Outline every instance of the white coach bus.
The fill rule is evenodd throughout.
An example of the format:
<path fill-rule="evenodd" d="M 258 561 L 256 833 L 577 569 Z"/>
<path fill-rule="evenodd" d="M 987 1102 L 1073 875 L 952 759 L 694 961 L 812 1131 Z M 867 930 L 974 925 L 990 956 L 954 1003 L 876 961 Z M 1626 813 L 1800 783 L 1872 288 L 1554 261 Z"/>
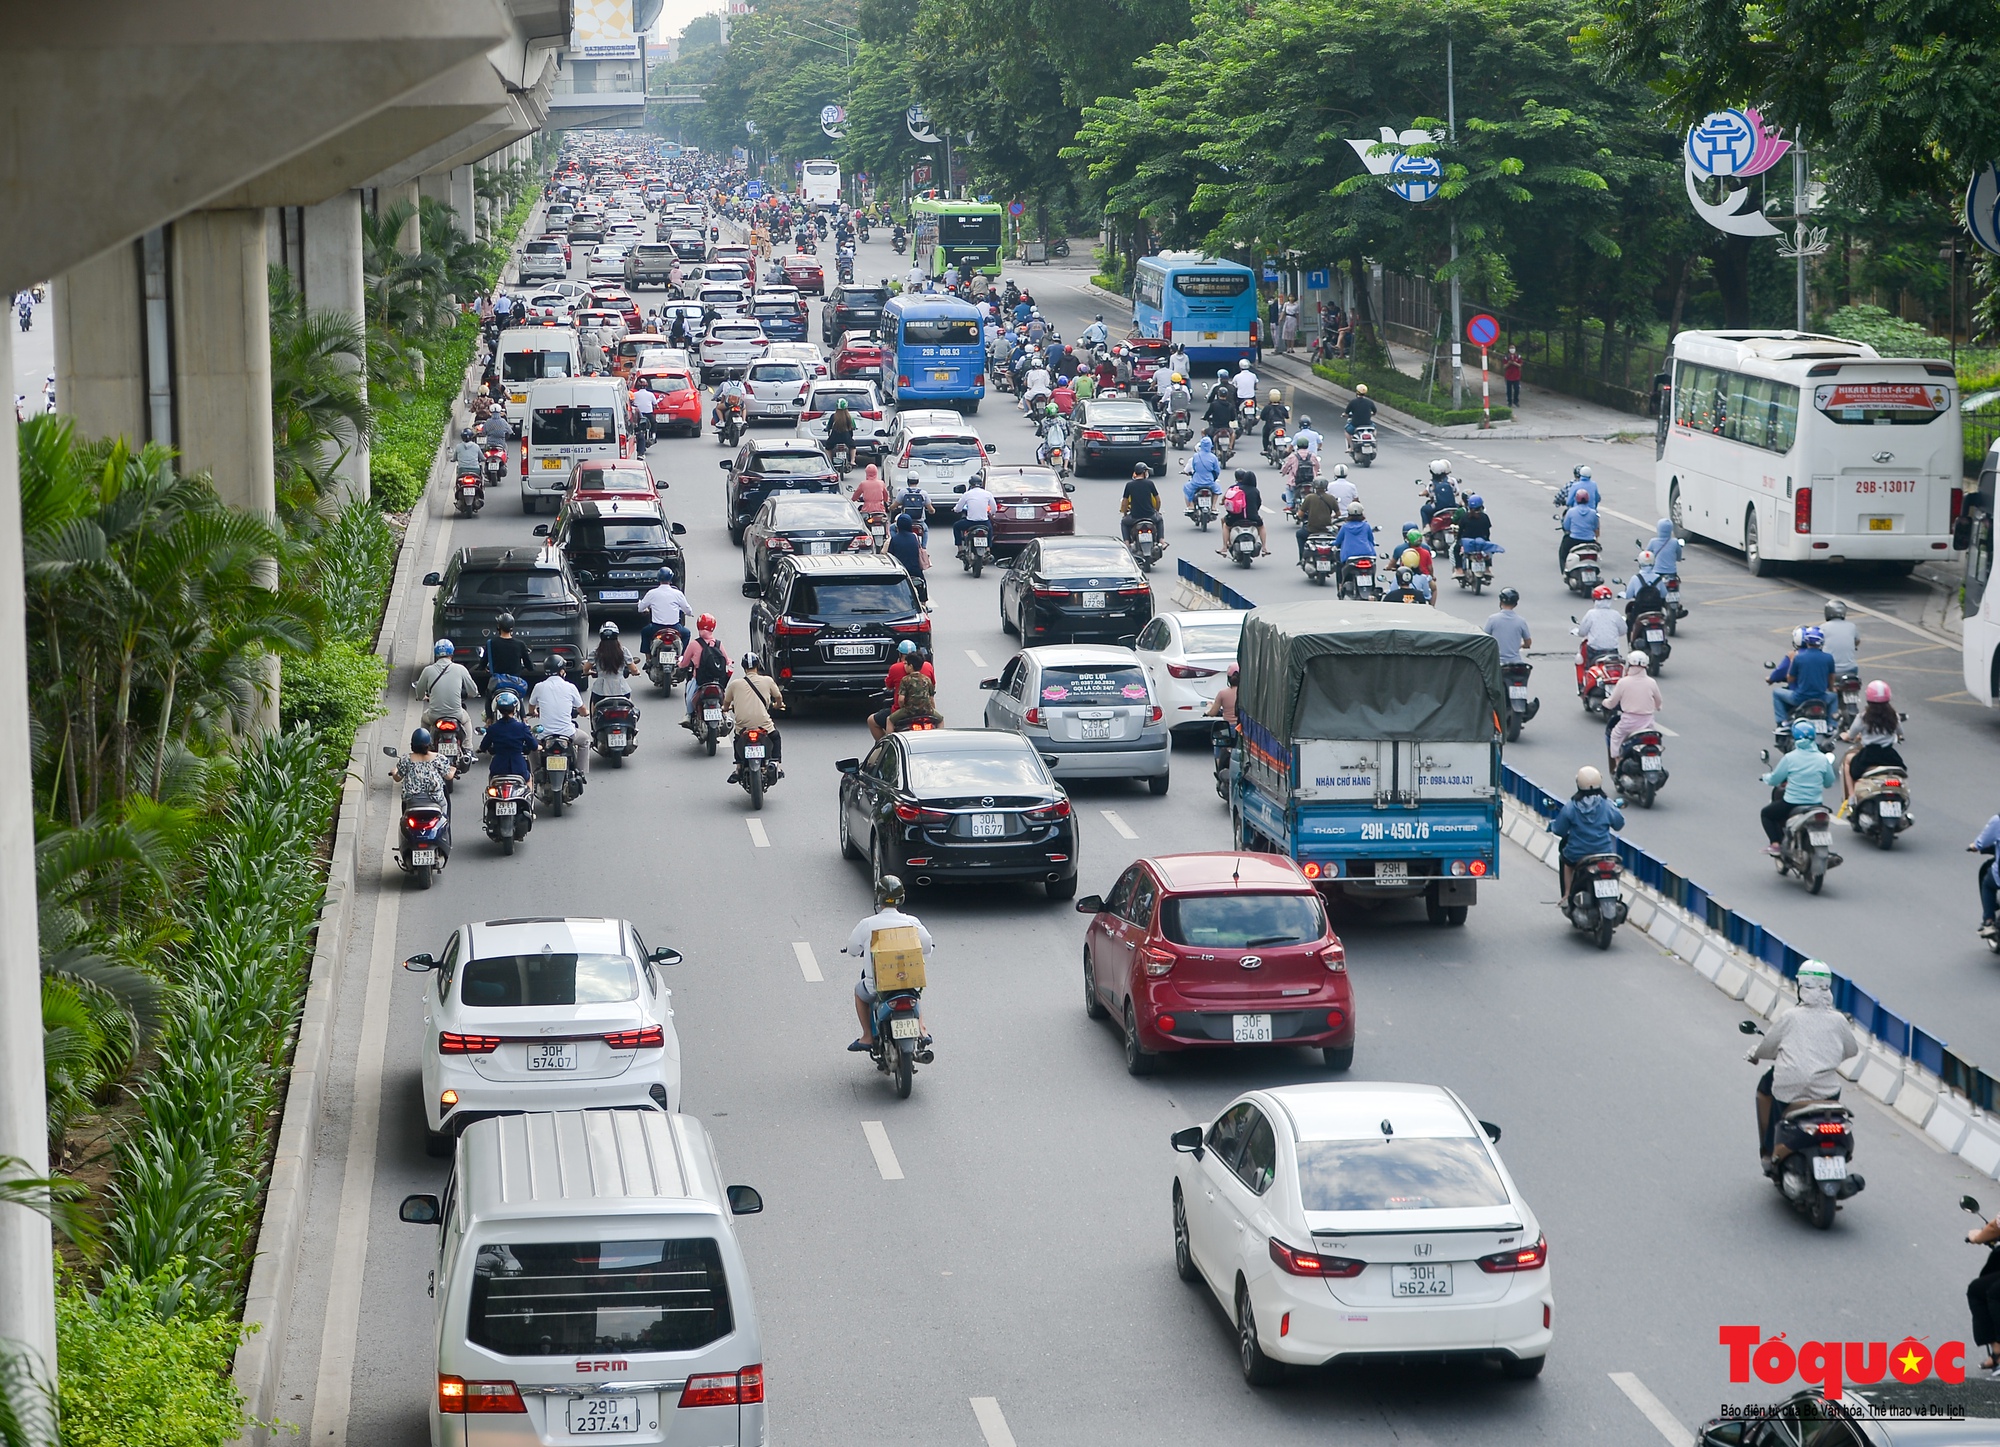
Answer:
<path fill-rule="evenodd" d="M 801 176 L 801 195 L 806 206 L 817 208 L 835 208 L 841 204 L 842 196 L 841 170 L 837 162 L 825 159 L 811 159 L 803 162 Z"/>

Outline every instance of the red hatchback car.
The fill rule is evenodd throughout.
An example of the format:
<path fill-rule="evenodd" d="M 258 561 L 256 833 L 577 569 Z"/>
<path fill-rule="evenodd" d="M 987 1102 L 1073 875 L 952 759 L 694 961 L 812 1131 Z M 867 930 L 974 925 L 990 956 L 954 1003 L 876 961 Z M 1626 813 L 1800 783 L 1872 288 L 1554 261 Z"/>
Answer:
<path fill-rule="evenodd" d="M 801 293 L 824 295 L 824 273 L 821 265 L 812 255 L 795 253 L 784 256 L 781 265 L 784 283 L 797 288 Z"/>
<path fill-rule="evenodd" d="M 1122 1025 L 1127 1070 L 1135 1076 L 1153 1072 L 1161 1052 L 1251 1045 L 1318 1048 L 1328 1069 L 1343 1071 L 1353 1064 L 1355 1033 L 1352 993 L 1344 951 L 1314 887 L 1290 858 L 1270 854 L 1224 851 L 1143 858 L 1125 870 L 1108 896 L 1078 899 L 1076 910 L 1092 915 L 1082 961 L 1087 1011 L 1092 1018 L 1116 1017 Z"/>
<path fill-rule="evenodd" d="M 997 502 L 990 543 L 996 553 L 1017 551 L 1033 539 L 1075 535 L 1077 514 L 1069 495 L 1074 491 L 1074 484 L 1063 482 L 1049 468 L 1030 466 L 997 466 L 988 464 L 985 483 Z"/>
<path fill-rule="evenodd" d="M 865 377 L 871 379 L 878 377 L 883 367 L 884 349 L 879 339 L 868 333 L 849 332 L 843 336 L 830 361 L 830 374 L 837 378 Z"/>

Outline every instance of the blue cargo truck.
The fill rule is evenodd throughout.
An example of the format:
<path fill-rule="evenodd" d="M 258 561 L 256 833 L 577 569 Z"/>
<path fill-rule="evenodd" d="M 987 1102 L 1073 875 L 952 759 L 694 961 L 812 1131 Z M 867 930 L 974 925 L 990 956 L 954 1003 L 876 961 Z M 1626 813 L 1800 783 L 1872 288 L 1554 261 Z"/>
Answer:
<path fill-rule="evenodd" d="M 1237 847 L 1291 856 L 1323 890 L 1370 901 L 1422 896 L 1432 924 L 1462 925 L 1480 880 L 1497 877 L 1501 831 L 1500 730 L 1506 704 L 1496 642 L 1474 625 L 1420 606 L 1325 601 L 1257 608 L 1246 619 L 1240 641 L 1239 737 L 1231 767 L 1231 814 Z"/>

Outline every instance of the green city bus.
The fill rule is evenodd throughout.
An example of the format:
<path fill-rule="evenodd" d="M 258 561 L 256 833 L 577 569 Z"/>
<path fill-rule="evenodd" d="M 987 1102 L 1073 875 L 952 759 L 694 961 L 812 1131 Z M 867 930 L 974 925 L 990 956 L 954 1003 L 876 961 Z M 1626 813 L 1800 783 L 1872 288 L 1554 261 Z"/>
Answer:
<path fill-rule="evenodd" d="M 940 278 L 957 269 L 961 261 L 971 260 L 975 271 L 991 276 L 1000 275 L 1003 238 L 1003 209 L 1001 204 L 950 200 L 918 199 L 912 202 L 912 257 L 931 277 Z"/>

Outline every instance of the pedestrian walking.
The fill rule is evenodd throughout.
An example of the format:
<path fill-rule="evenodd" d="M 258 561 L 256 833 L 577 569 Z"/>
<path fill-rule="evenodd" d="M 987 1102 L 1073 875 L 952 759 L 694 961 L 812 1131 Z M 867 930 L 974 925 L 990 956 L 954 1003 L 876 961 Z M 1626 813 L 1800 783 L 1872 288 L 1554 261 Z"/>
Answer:
<path fill-rule="evenodd" d="M 1300 309 L 1296 299 L 1288 299 L 1284 305 L 1281 323 L 1282 350 L 1288 354 L 1294 350 L 1300 319 Z"/>
<path fill-rule="evenodd" d="M 1516 409 L 1520 404 L 1523 359 L 1516 346 L 1510 346 L 1502 362 L 1503 377 L 1505 384 L 1507 406 Z"/>

